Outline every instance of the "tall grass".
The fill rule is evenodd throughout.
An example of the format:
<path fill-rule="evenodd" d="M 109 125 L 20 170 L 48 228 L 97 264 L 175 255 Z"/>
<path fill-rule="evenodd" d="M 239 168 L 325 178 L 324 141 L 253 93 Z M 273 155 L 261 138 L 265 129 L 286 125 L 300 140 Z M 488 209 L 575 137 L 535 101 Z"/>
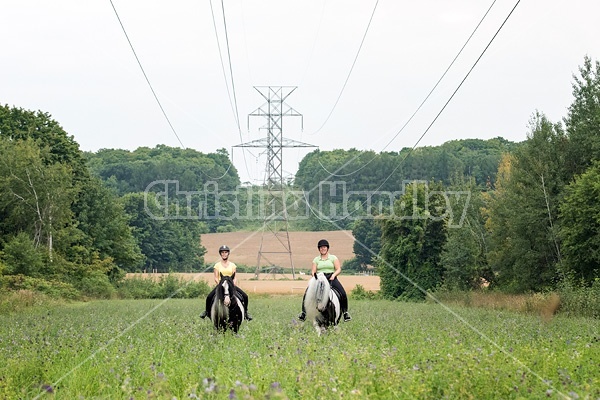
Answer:
<path fill-rule="evenodd" d="M 506 310 L 539 315 L 549 319 L 556 314 L 564 314 L 570 316 L 600 318 L 600 278 L 590 287 L 563 285 L 555 292 L 525 294 L 509 294 L 491 290 L 467 291 L 438 290 L 426 299 L 430 302 L 438 301 L 445 304 L 489 309 L 494 310 Z"/>
<path fill-rule="evenodd" d="M 269 398 L 298 399 L 312 398 L 327 399 L 351 398 L 362 399 L 443 399 L 598 398 L 600 394 L 598 320 L 558 316 L 546 322 L 537 316 L 498 310 L 452 307 L 452 313 L 436 304 L 411 304 L 378 300 L 350 300 L 353 320 L 319 337 L 309 323 L 300 323 L 295 319 L 300 305 L 300 295 L 250 298 L 254 321 L 243 323 L 238 335 L 216 333 L 209 321 L 199 319 L 198 314 L 203 306 L 203 299 L 139 300 L 94 301 L 45 309 L 33 308 L 18 314 L 0 316 L 0 398 L 34 398 L 39 395 L 58 399 L 85 398 L 120 399 L 138 398 L 177 399 L 262 399 Z"/>

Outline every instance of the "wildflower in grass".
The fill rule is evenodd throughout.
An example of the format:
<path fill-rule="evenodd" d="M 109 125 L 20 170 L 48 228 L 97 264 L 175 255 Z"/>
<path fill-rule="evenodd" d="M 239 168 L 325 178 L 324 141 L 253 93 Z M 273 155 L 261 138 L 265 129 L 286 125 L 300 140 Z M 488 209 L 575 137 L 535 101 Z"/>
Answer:
<path fill-rule="evenodd" d="M 209 393 L 217 390 L 217 387 L 215 383 L 214 379 L 210 378 L 206 378 L 204 379 L 203 380 L 203 384 L 205 387 L 205 392 Z"/>
<path fill-rule="evenodd" d="M 231 389 L 229 393 L 228 399 L 237 399 L 237 397 L 235 393 L 235 390 L 233 389 Z"/>
<path fill-rule="evenodd" d="M 43 385 L 42 386 L 42 390 L 43 390 L 48 393 L 54 393 L 54 391 L 51 385 L 45 384 Z"/>

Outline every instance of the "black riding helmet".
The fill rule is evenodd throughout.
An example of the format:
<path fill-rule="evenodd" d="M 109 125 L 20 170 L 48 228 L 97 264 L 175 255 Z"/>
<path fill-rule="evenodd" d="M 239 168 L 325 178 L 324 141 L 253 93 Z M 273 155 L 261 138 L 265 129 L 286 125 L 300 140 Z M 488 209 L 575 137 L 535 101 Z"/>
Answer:
<path fill-rule="evenodd" d="M 222 245 L 219 249 L 219 254 L 223 251 L 225 251 L 230 252 L 230 248 L 226 245 Z"/>
<path fill-rule="evenodd" d="M 325 246 L 329 249 L 330 245 L 329 247 L 329 242 L 327 240 L 323 239 L 318 242 L 317 248 L 319 248 L 323 246 Z"/>

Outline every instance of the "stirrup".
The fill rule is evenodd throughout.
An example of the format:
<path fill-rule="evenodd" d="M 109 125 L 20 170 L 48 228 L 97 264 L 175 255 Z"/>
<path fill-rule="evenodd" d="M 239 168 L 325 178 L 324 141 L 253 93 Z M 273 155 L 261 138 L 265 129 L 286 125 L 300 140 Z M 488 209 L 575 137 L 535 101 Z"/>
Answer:
<path fill-rule="evenodd" d="M 206 310 L 204 311 L 200 314 L 200 318 L 205 319 L 203 318 L 207 317 L 207 313 Z"/>
<path fill-rule="evenodd" d="M 249 321 L 253 320 L 253 318 L 247 311 L 245 314 L 245 319 Z"/>
<path fill-rule="evenodd" d="M 306 317 L 306 313 L 305 312 L 301 312 L 298 316 L 297 318 L 301 321 L 305 321 Z"/>
<path fill-rule="evenodd" d="M 346 322 L 347 322 L 351 320 L 352 320 L 352 319 L 348 312 L 345 312 L 343 315 L 345 323 Z"/>

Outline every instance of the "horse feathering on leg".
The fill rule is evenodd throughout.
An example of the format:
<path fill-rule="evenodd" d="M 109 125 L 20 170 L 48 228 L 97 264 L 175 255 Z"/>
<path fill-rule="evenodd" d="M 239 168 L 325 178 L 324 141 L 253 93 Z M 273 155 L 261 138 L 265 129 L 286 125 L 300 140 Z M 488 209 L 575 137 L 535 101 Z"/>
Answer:
<path fill-rule="evenodd" d="M 341 315 L 341 309 L 339 295 L 336 290 L 332 289 L 331 284 L 323 272 L 315 274 L 314 279 L 310 279 L 304 301 L 304 307 L 306 311 L 306 316 L 309 321 L 312 321 L 314 327 L 319 335 L 325 332 L 329 327 L 338 325 Z"/>
<path fill-rule="evenodd" d="M 216 329 L 223 332 L 229 329 L 233 330 L 234 333 L 238 333 L 239 328 L 245 317 L 244 312 L 244 306 L 239 296 L 233 280 L 230 276 L 222 276 L 216 290 L 211 309 L 211 319 Z"/>

